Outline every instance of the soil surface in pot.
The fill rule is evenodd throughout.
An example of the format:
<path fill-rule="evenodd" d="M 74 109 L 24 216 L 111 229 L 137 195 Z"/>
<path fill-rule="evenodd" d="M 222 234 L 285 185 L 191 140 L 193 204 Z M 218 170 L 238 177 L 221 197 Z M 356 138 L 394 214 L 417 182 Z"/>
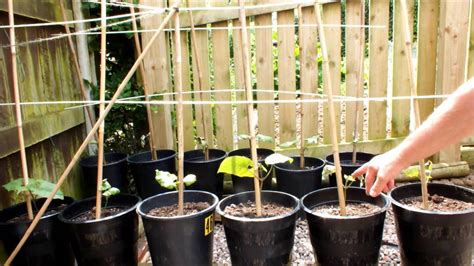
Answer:
<path fill-rule="evenodd" d="M 26 213 L 16 217 L 10 219 L 6 221 L 6 223 L 10 223 L 25 222 L 30 220 L 27 213 Z M 67 206 L 66 204 L 62 204 L 52 209 L 47 211 L 43 214 L 43 218 L 45 216 L 51 215 L 55 213 L 59 212 Z M 36 211 L 34 211 L 34 215 L 35 217 L 38 212 Z"/>
<path fill-rule="evenodd" d="M 441 196 L 435 194 L 428 197 L 428 205 L 430 211 L 439 212 L 451 212 L 462 211 L 472 209 L 474 209 L 474 204 L 472 203 L 462 201 Z M 411 207 L 423 210 L 423 205 L 421 196 L 413 197 L 402 200 L 402 203 L 410 207 Z"/>
<path fill-rule="evenodd" d="M 381 208 L 378 206 L 372 204 L 366 203 L 347 203 L 346 208 L 346 216 L 363 216 L 378 212 Z M 339 205 L 336 205 L 333 204 L 329 205 L 324 205 L 318 206 L 312 209 L 313 212 L 317 212 L 317 213 L 329 216 L 339 216 L 340 214 Z"/>
<path fill-rule="evenodd" d="M 224 213 L 236 217 L 256 218 L 256 207 L 255 202 L 248 201 L 247 203 L 231 204 L 225 208 Z M 262 202 L 262 214 L 261 218 L 279 216 L 291 212 L 293 208 L 283 206 L 275 203 Z"/>
<path fill-rule="evenodd" d="M 147 214 L 152 216 L 159 217 L 173 217 L 178 216 L 178 206 L 179 205 L 175 204 L 174 205 L 166 206 L 158 208 L 151 209 Z M 210 204 L 207 202 L 185 202 L 183 208 L 183 215 L 189 215 L 197 213 L 210 207 Z"/>
<path fill-rule="evenodd" d="M 92 209 L 77 216 L 72 219 L 70 219 L 74 222 L 84 222 L 88 221 L 95 220 L 95 213 L 96 209 L 94 206 Z M 102 208 L 101 211 L 101 218 L 105 218 L 122 212 L 127 208 L 116 207 L 113 207 L 109 208 Z"/>

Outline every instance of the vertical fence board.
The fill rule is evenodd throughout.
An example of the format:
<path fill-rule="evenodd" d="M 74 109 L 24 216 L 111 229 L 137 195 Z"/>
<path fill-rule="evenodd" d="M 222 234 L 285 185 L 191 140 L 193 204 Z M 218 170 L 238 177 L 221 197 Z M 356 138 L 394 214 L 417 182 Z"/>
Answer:
<path fill-rule="evenodd" d="M 170 75 L 170 58 L 169 35 L 161 34 L 155 41 L 147 56 L 143 60 L 144 65 L 147 75 L 145 76 L 146 82 L 150 88 L 152 93 L 157 93 L 172 90 Z M 172 106 L 157 106 L 152 115 L 152 125 L 157 133 L 156 136 L 155 142 L 159 148 L 175 148 L 174 136 L 172 128 L 171 115 Z M 157 29 L 163 19 L 163 15 L 156 15 L 149 18 L 145 18 L 141 20 L 141 25 L 142 29 Z M 165 7 L 165 1 L 140 0 L 140 4 L 147 6 Z M 142 45 L 145 46 L 149 41 L 154 33 L 150 32 L 148 33 L 142 33 Z M 164 100 L 168 100 L 172 98 L 165 95 Z M 147 11 L 146 9 L 140 11 Z"/>
<path fill-rule="evenodd" d="M 295 52 L 295 31 L 293 27 L 282 27 L 278 29 L 278 76 L 279 92 L 295 92 L 296 80 Z M 279 135 L 281 143 L 296 139 L 296 108 L 294 103 L 279 104 L 279 116 L 280 130 Z M 277 12 L 277 21 L 279 25 L 294 25 L 294 10 Z M 296 99 L 295 94 L 279 93 L 279 100 L 292 100 Z"/>
<path fill-rule="evenodd" d="M 353 28 L 346 28 L 346 95 L 354 97 L 358 96 L 363 96 L 363 84 L 364 72 L 361 73 L 361 60 L 364 60 L 365 56 L 361 58 L 361 53 L 364 54 L 365 43 L 365 39 L 364 29 L 359 27 L 355 27 Z M 364 14 L 360 14 L 363 9 L 361 7 L 364 3 L 364 1 L 358 0 L 347 0 L 346 5 L 346 25 L 364 25 Z M 356 121 L 356 102 L 348 102 L 346 105 L 346 117 L 345 122 L 346 130 L 345 138 L 346 142 L 351 142 L 353 139 L 354 129 Z M 362 137 L 363 121 L 363 104 L 361 101 L 359 104 L 358 135 L 360 139 Z"/>
<path fill-rule="evenodd" d="M 221 89 L 230 89 L 230 51 L 228 34 L 228 30 L 216 30 L 212 32 L 213 53 L 214 75 L 214 88 L 218 90 Z M 233 138 L 232 115 L 231 105 L 216 105 L 216 140 L 217 146 L 221 149 L 228 151 L 233 150 Z M 231 92 L 216 92 L 215 97 L 217 101 L 231 101 Z M 220 22 L 211 25 L 214 27 L 228 27 L 228 22 Z"/>
<path fill-rule="evenodd" d="M 341 79 L 341 74 L 340 70 L 341 64 L 341 28 L 338 26 L 331 27 L 327 26 L 324 29 L 326 36 L 328 50 L 329 62 L 331 77 L 331 81 L 328 80 L 328 77 L 323 76 L 324 87 L 326 91 L 328 81 L 332 82 L 332 87 L 334 96 L 341 95 L 340 89 Z M 323 6 L 323 24 L 328 24 L 341 25 L 341 5 L 339 2 L 334 4 L 327 4 Z M 331 143 L 330 132 L 330 127 L 328 105 L 324 103 L 324 143 Z M 337 130 L 338 134 L 337 138 L 340 139 L 340 103 L 334 103 L 335 107 Z"/>
<path fill-rule="evenodd" d="M 469 48 L 468 67 L 467 78 L 469 79 L 473 77 L 474 77 L 474 3 L 472 0 L 471 2 L 470 27 Z"/>
<path fill-rule="evenodd" d="M 317 59 L 318 55 L 317 50 L 317 27 L 312 26 L 310 27 L 301 27 L 298 29 L 302 30 L 302 37 L 303 41 L 302 48 L 304 52 L 304 58 L 300 53 L 300 81 L 301 91 L 304 93 L 318 93 L 318 63 Z M 303 103 L 304 113 L 302 124 L 304 125 L 304 138 L 311 137 L 317 135 L 318 123 L 318 103 Z M 302 9 L 303 24 L 316 24 L 316 19 L 314 11 L 314 7 L 307 7 Z M 305 99 L 313 99 L 317 97 L 304 96 Z"/>
<path fill-rule="evenodd" d="M 466 71 L 466 63 L 468 40 L 467 36 L 468 30 L 470 5 L 469 1 L 441 1 L 440 12 L 440 36 L 438 54 L 438 69 L 437 92 L 441 94 L 447 94 L 451 93 L 464 82 Z M 460 160 L 460 144 L 455 144 L 440 152 L 439 159 L 442 162 L 450 162 Z"/>
<path fill-rule="evenodd" d="M 243 90 L 236 93 L 236 100 L 245 100 L 245 86 L 243 68 L 243 55 L 241 39 L 241 29 L 233 29 L 233 44 L 234 52 L 233 50 L 234 60 L 235 86 L 235 90 Z M 239 104 L 236 109 L 237 117 L 237 134 L 248 134 L 248 118 L 247 109 L 245 104 Z M 244 148 L 249 146 L 249 142 L 246 140 L 244 141 L 238 141 L 238 148 Z M 240 27 L 240 20 L 233 20 L 233 25 L 236 27 Z M 247 26 L 249 21 L 247 19 Z M 250 36 L 250 34 L 247 35 Z"/>
<path fill-rule="evenodd" d="M 377 25 L 384 26 L 384 28 L 370 28 L 369 33 L 369 97 L 387 97 L 388 61 L 388 48 L 387 41 L 389 37 L 389 2 L 382 0 L 371 0 L 369 12 L 371 26 Z M 368 139 L 381 139 L 386 137 L 387 106 L 387 102 L 375 102 L 373 101 L 369 103 L 369 112 Z"/>
<path fill-rule="evenodd" d="M 437 39 L 439 15 L 439 0 L 421 0 L 419 3 L 418 30 L 418 38 L 417 83 L 418 95 L 435 95 L 436 77 L 436 67 Z M 434 104 L 434 100 L 432 99 L 419 100 L 421 122 L 423 121 L 433 112 Z"/>
<path fill-rule="evenodd" d="M 272 28 L 265 28 L 263 29 L 256 29 L 255 33 L 256 49 L 256 67 L 257 89 L 260 90 L 274 90 L 273 57 Z M 258 104 L 258 119 L 259 133 L 262 134 L 273 137 L 275 134 L 274 124 L 275 126 L 274 111 L 274 104 Z M 270 14 L 255 16 L 255 24 L 258 26 L 272 25 L 272 15 Z M 257 92 L 257 100 L 274 100 L 274 92 Z M 274 143 L 264 143 L 259 143 L 259 147 L 274 149 Z"/>
<path fill-rule="evenodd" d="M 412 55 L 412 51 L 406 51 L 405 39 L 403 31 L 403 26 L 402 11 L 400 5 L 400 1 L 394 1 L 394 30 L 393 34 L 394 42 L 393 65 L 393 96 L 410 96 L 410 84 L 408 76 L 406 53 Z M 392 117 L 392 137 L 402 137 L 409 134 L 410 118 L 410 100 L 397 100 L 393 102 L 392 108 L 393 112 Z M 412 37 L 414 6 L 414 0 L 407 0 L 407 4 L 409 23 L 411 32 L 409 33 Z"/>
<path fill-rule="evenodd" d="M 183 81 L 182 79 L 183 92 L 191 92 L 192 90 L 190 76 L 190 64 L 189 45 L 191 45 L 190 40 L 188 40 L 188 31 L 183 31 L 180 38 L 181 42 L 182 64 L 182 69 Z M 183 127 L 184 135 L 184 150 L 190 150 L 194 149 L 195 144 L 194 143 L 193 106 L 191 105 L 183 105 L 183 120 L 184 129 Z M 192 100 L 192 93 L 185 93 L 183 96 L 183 100 Z"/>

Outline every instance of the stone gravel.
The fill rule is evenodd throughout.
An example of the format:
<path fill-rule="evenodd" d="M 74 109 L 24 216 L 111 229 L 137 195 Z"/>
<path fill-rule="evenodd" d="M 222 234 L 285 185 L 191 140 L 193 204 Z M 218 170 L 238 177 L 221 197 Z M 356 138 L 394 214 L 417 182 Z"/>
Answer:
<path fill-rule="evenodd" d="M 295 240 L 292 255 L 292 265 L 310 265 L 315 264 L 315 260 L 309 236 L 308 226 L 305 220 L 298 219 L 295 232 Z M 380 255 L 379 265 L 399 265 L 400 261 L 398 248 L 398 244 L 392 210 L 389 210 L 385 222 L 383 240 Z M 229 252 L 228 250 L 223 226 L 219 223 L 216 222 L 214 234 L 214 247 L 213 260 L 216 265 L 231 265 Z"/>

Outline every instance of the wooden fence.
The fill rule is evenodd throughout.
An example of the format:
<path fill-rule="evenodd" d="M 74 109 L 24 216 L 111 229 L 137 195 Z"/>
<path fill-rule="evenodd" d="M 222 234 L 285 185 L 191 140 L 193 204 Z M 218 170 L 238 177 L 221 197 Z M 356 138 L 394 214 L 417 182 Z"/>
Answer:
<path fill-rule="evenodd" d="M 380 153 L 392 147 L 410 133 L 410 99 L 396 99 L 400 96 L 410 96 L 407 65 L 405 53 L 413 54 L 416 64 L 416 82 L 419 95 L 448 95 L 468 78 L 474 75 L 474 20 L 471 15 L 474 9 L 470 0 L 449 1 L 445 0 L 407 0 L 415 51 L 406 51 L 402 28 L 402 17 L 399 0 L 347 0 L 342 4 L 338 1 L 325 1 L 323 8 L 323 17 L 329 50 L 330 70 L 333 80 L 328 80 L 322 73 L 314 10 L 312 5 L 304 3 L 302 14 L 298 14 L 296 3 L 271 7 L 265 6 L 247 11 L 249 23 L 253 75 L 252 78 L 256 100 L 299 100 L 298 92 L 313 94 L 304 99 L 319 99 L 328 82 L 332 82 L 335 95 L 355 97 L 360 89 L 358 78 L 363 75 L 364 97 L 386 99 L 378 101 L 365 101 L 360 111 L 361 120 L 359 150 Z M 199 28 L 207 29 L 197 31 L 197 55 L 191 48 L 188 16 L 185 11 L 181 13 L 183 66 L 185 92 L 195 90 L 196 70 L 194 57 L 199 56 L 204 68 L 202 72 L 204 76 L 203 89 L 213 91 L 205 94 L 205 100 L 227 101 L 244 99 L 243 86 L 242 53 L 238 15 L 238 9 L 194 11 L 194 19 Z M 275 137 L 276 144 L 259 144 L 264 147 L 279 148 L 277 144 L 297 138 L 299 125 L 303 122 L 306 136 L 321 135 L 321 144 L 310 147 L 308 154 L 323 156 L 330 153 L 327 103 L 304 103 L 305 114 L 302 122 L 297 121 L 298 103 L 257 103 L 259 133 Z M 215 104 L 185 106 L 185 149 L 194 149 L 194 135 L 202 136 L 202 126 L 199 108 L 205 108 L 205 119 L 212 128 L 206 137 L 217 147 L 227 150 L 248 146 L 247 142 L 237 141 L 237 135 L 248 132 L 246 121 L 247 114 L 244 104 Z M 169 92 L 172 88 L 172 74 L 170 56 L 173 50 L 170 32 L 155 43 L 155 48 L 145 61 L 148 83 L 153 85 L 154 92 Z M 356 113 L 354 102 L 339 103 L 336 108 L 340 125 L 341 150 L 351 150 Z M 156 113 L 155 127 L 159 133 L 157 141 L 161 147 L 174 148 L 174 129 L 170 116 L 174 106 L 161 106 Z M 443 99 L 424 99 L 420 101 L 422 119 L 426 118 Z M 454 161 L 460 158 L 460 145 L 455 145 L 438 154 L 441 161 Z M 161 17 L 142 19 L 142 29 L 154 29 L 159 25 Z M 140 0 L 141 5 L 155 6 L 162 1 Z M 363 74 L 359 70 L 360 52 L 365 54 Z M 199 93 L 186 94 L 185 99 L 199 100 Z M 246 5 L 273 3 L 278 1 L 256 1 Z M 224 1 L 210 1 L 210 6 L 222 6 Z M 152 33 L 143 33 L 142 39 L 145 44 Z M 190 1 L 192 7 L 201 6 L 203 1 Z M 299 44 L 297 30 L 302 30 L 303 42 Z M 302 16 L 304 26 L 298 25 L 297 16 Z M 366 7 L 363 14 L 361 5 L 365 1 Z M 367 25 L 364 31 L 357 25 Z"/>
<path fill-rule="evenodd" d="M 29 172 L 29 177 L 55 181 L 59 177 L 74 154 L 84 138 L 84 116 L 82 108 L 66 109 L 72 105 L 60 104 L 35 104 L 22 106 L 23 125 Z M 74 71 L 67 39 L 17 46 L 18 76 L 21 101 L 26 102 L 81 100 L 77 76 Z M 0 170 L 0 210 L 14 203 L 7 193 L 1 186 L 12 179 L 21 178 L 21 167 L 14 106 L 1 105 L 0 110 Z M 62 21 L 61 13 L 58 3 L 39 1 L 14 1 L 15 24 L 23 24 Z M 0 103 L 14 103 L 13 94 L 10 43 L 8 28 L 0 31 L 0 94 Z M 64 26 L 16 28 L 17 43 L 22 43 L 33 40 L 50 37 L 54 34 L 64 33 Z M 81 194 L 79 172 L 74 170 L 68 181 L 62 188 L 65 194 L 78 198 Z M 8 25 L 7 2 L 3 1 L 0 5 L 0 25 Z M 68 8 L 68 13 L 72 20 L 70 8 Z"/>

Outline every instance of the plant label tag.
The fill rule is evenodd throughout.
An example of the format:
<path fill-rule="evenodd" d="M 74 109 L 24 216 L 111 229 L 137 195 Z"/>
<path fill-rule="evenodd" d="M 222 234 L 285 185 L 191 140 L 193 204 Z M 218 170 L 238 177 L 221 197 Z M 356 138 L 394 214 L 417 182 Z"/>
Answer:
<path fill-rule="evenodd" d="M 206 236 L 213 232 L 213 214 L 211 214 L 211 215 L 205 218 L 204 223 L 204 235 Z"/>

